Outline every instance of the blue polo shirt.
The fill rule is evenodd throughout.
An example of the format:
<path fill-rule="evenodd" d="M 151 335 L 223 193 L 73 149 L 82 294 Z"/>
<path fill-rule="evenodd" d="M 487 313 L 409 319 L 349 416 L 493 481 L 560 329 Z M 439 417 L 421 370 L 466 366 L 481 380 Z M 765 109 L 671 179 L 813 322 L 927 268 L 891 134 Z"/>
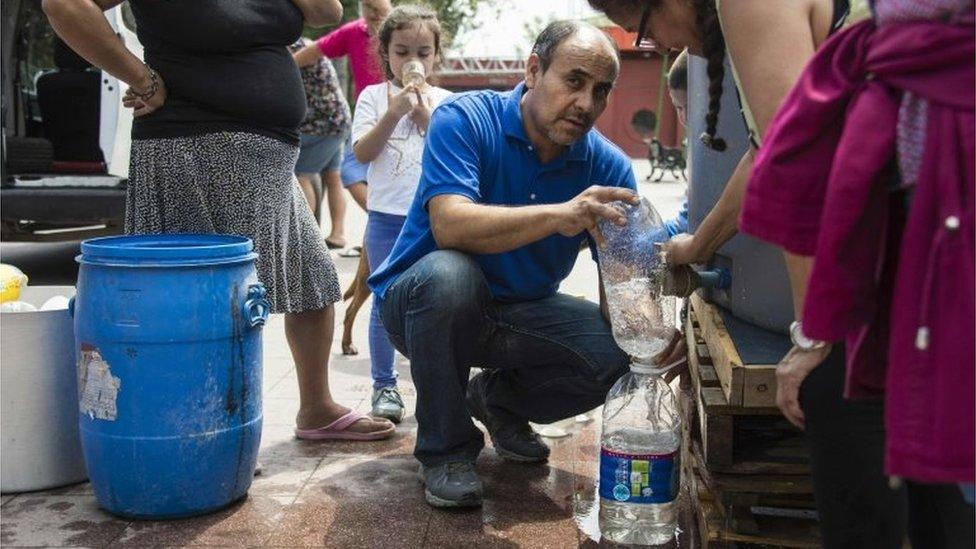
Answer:
<path fill-rule="evenodd" d="M 510 92 L 480 91 L 455 95 L 443 101 L 434 112 L 429 127 L 422 163 L 422 176 L 404 226 L 389 256 L 367 281 L 380 300 L 395 280 L 418 260 L 439 248 L 433 235 L 427 205 L 433 197 L 445 194 L 461 195 L 481 204 L 519 206 L 561 203 L 570 200 L 592 185 L 625 187 L 636 191 L 636 183 L 630 160 L 623 152 L 595 130 L 590 131 L 558 157 L 545 164 L 541 163 L 524 129 L 520 103 L 525 87 L 523 83 Z M 556 234 L 505 253 L 473 256 L 482 269 L 494 298 L 501 301 L 526 301 L 552 296 L 572 270 L 582 244 L 588 239 L 586 231 L 572 238 Z"/>

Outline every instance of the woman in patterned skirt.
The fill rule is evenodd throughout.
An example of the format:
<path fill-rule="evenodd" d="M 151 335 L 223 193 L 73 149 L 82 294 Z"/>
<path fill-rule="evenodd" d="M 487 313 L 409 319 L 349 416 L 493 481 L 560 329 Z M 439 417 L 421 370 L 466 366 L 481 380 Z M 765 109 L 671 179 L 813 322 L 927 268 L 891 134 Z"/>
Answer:
<path fill-rule="evenodd" d="M 285 331 L 297 368 L 300 397 L 296 436 L 306 439 L 373 440 L 390 437 L 395 425 L 356 413 L 332 400 L 327 372 L 334 326 L 334 304 L 341 297 L 336 271 L 294 175 L 299 139 L 297 128 L 305 115 L 305 99 L 300 74 L 286 47 L 299 37 L 304 23 L 319 25 L 337 22 L 343 9 L 337 0 L 131 0 L 138 36 L 145 49 L 145 64 L 126 49 L 101 14 L 123 0 L 43 0 L 43 7 L 56 33 L 82 57 L 130 85 L 122 103 L 135 111 L 126 216 L 127 233 L 224 233 L 251 237 L 258 253 L 258 277 L 266 285 L 274 313 L 285 313 Z"/>

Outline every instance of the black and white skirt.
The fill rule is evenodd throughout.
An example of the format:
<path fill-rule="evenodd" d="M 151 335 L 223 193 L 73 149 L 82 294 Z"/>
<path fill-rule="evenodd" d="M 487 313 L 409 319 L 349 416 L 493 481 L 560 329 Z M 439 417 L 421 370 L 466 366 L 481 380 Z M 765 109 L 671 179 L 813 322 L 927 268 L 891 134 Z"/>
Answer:
<path fill-rule="evenodd" d="M 292 313 L 321 309 L 340 300 L 341 292 L 336 270 L 314 218 L 293 172 L 299 148 L 272 138 L 243 132 L 220 132 L 187 137 L 133 140 L 128 188 L 125 227 L 128 234 L 165 233 L 216 233 L 248 236 L 258 252 L 257 269 L 259 279 L 267 289 L 275 313 Z"/>

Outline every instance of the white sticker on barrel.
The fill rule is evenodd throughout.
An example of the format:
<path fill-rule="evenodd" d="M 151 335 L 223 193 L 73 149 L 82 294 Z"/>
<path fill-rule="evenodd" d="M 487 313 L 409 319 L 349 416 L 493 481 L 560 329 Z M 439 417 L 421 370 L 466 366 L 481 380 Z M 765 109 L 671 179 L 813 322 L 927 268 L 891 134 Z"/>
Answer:
<path fill-rule="evenodd" d="M 78 369 L 80 393 L 79 404 L 80 412 L 87 415 L 91 418 L 113 421 L 117 419 L 117 408 L 116 403 L 121 384 L 120 378 L 113 376 L 108 363 L 104 360 L 97 349 L 90 344 L 82 343 Z"/>

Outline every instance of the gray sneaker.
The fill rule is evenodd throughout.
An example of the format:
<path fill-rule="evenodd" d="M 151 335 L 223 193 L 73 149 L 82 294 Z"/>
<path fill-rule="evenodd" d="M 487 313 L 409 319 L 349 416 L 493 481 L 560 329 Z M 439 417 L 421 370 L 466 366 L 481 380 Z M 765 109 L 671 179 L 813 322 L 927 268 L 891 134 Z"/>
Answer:
<path fill-rule="evenodd" d="M 466 399 L 467 407 L 472 416 L 483 424 L 487 429 L 496 452 L 502 457 L 511 461 L 527 463 L 536 463 L 546 461 L 550 454 L 550 449 L 532 429 L 527 421 L 492 413 L 488 408 L 483 391 L 484 374 L 482 372 L 469 381 Z"/>
<path fill-rule="evenodd" d="M 457 461 L 428 468 L 421 465 L 419 473 L 422 481 L 425 485 L 425 493 L 426 501 L 432 506 L 441 508 L 474 507 L 482 505 L 483 485 L 475 470 L 474 463 L 466 461 Z"/>
<path fill-rule="evenodd" d="M 372 396 L 372 416 L 387 419 L 398 425 L 402 420 L 404 415 L 404 402 L 396 387 L 386 387 L 376 390 L 374 389 Z"/>

